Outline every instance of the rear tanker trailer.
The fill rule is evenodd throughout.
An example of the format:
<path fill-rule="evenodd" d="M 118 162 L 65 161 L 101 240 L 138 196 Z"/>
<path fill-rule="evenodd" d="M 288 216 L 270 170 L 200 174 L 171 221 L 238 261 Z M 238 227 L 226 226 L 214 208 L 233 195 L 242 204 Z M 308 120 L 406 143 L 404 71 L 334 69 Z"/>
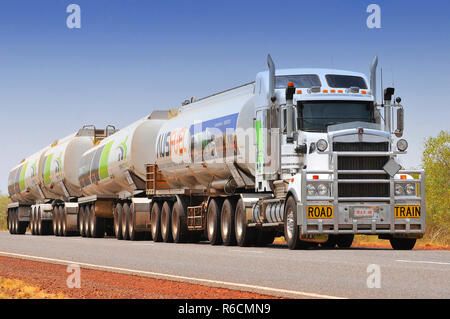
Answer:
<path fill-rule="evenodd" d="M 64 138 L 57 140 L 47 147 L 25 159 L 17 166 L 10 171 L 8 183 L 9 194 L 13 202 L 8 205 L 8 227 L 11 233 L 24 234 L 28 225 L 33 235 L 45 235 L 49 234 L 62 235 L 77 231 L 77 199 L 81 196 L 82 192 L 78 177 L 78 169 L 82 155 L 107 135 L 115 132 L 114 128 L 110 126 L 105 130 L 99 130 L 92 126 L 84 126 L 82 129 Z"/>
<path fill-rule="evenodd" d="M 257 74 L 255 81 L 200 99 L 185 100 L 180 108 L 169 112 L 158 111 L 105 139 L 82 155 L 78 171 L 81 194 L 77 199 L 78 230 L 82 236 L 99 237 L 113 233 L 118 239 L 150 239 L 175 243 L 205 239 L 214 245 L 263 246 L 273 242 L 275 236 L 284 236 L 290 249 L 319 244 L 329 247 L 350 247 L 355 234 L 374 235 L 390 241 L 394 249 L 412 249 L 417 239 L 425 233 L 425 196 L 423 171 L 403 170 L 397 158 L 406 152 L 407 142 L 402 138 L 404 110 L 399 97 L 393 100 L 394 88 L 385 88 L 382 105 L 376 102 L 376 77 L 377 57 L 373 60 L 370 70 L 370 80 L 362 73 L 330 69 L 277 69 L 269 55 L 268 70 Z M 13 192 L 24 187 L 20 182 L 12 184 L 10 195 L 31 205 L 36 197 Z M 62 193 L 54 181 L 54 188 L 42 187 L 43 194 Z M 29 190 L 35 196 L 40 192 Z"/>

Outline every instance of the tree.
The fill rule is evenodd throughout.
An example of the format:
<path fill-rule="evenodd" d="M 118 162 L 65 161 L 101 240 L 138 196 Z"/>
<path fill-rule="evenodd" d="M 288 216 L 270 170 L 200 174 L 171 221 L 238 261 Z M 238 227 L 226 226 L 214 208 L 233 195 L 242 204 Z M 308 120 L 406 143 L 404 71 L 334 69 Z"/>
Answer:
<path fill-rule="evenodd" d="M 427 220 L 429 236 L 432 241 L 441 241 L 446 243 L 450 242 L 449 238 L 450 230 L 450 135 L 448 131 L 441 131 L 437 137 L 430 137 L 426 139 L 425 144 L 422 161 L 422 165 L 425 171 L 426 204 L 427 210 Z"/>
<path fill-rule="evenodd" d="M 6 195 L 2 195 L 0 192 L 0 229 L 6 229 L 6 220 L 7 210 L 7 206 L 10 202 L 10 200 L 8 196 Z"/>

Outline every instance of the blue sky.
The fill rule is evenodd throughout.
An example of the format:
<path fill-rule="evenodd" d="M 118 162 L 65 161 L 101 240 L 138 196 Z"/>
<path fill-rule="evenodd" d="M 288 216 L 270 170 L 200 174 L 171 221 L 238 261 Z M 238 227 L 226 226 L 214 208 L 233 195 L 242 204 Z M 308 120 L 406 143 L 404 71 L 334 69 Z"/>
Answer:
<path fill-rule="evenodd" d="M 201 97 L 237 85 L 254 80 L 256 73 L 266 68 L 266 55 L 270 52 L 278 68 L 297 67 L 320 67 L 345 69 L 368 73 L 373 54 L 378 54 L 385 86 L 393 84 L 405 107 L 405 137 L 409 142 L 409 153 L 402 162 L 407 167 L 419 167 L 424 138 L 450 128 L 448 111 L 450 96 L 450 1 L 292 1 L 286 2 L 242 0 L 213 1 L 75 0 L 48 0 L 44 1 L 2 0 L 0 4 L 0 131 L 4 151 L 0 159 L 0 191 L 6 194 L 8 171 L 24 158 L 57 139 L 75 131 L 85 124 L 96 124 L 99 128 L 111 123 L 121 128 L 157 109 L 177 108 L 183 100 L 192 96 Z M 73 2 L 81 7 L 81 29 L 69 29 L 66 25 L 66 7 Z M 370 29 L 366 27 L 367 5 L 375 3 L 381 7 L 381 29 Z"/>

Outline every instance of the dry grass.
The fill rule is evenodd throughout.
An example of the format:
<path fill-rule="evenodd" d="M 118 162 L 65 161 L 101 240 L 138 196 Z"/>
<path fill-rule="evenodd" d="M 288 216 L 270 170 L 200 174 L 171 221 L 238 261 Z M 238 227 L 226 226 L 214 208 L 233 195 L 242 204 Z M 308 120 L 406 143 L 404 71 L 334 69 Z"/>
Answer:
<path fill-rule="evenodd" d="M 51 294 L 46 292 L 38 287 L 29 285 L 23 281 L 14 279 L 2 278 L 0 276 L 0 299 L 67 299 L 68 297 L 61 293 L 55 294 Z"/>

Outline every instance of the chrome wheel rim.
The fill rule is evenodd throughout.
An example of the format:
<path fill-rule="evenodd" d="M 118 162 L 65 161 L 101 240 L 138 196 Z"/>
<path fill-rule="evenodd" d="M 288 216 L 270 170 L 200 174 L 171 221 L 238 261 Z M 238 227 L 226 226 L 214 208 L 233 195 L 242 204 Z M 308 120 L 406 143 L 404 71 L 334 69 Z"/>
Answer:
<path fill-rule="evenodd" d="M 295 229 L 295 223 L 294 212 L 291 210 L 289 210 L 287 214 L 287 222 L 286 220 L 287 228 L 287 234 L 289 238 L 293 238 Z"/>

